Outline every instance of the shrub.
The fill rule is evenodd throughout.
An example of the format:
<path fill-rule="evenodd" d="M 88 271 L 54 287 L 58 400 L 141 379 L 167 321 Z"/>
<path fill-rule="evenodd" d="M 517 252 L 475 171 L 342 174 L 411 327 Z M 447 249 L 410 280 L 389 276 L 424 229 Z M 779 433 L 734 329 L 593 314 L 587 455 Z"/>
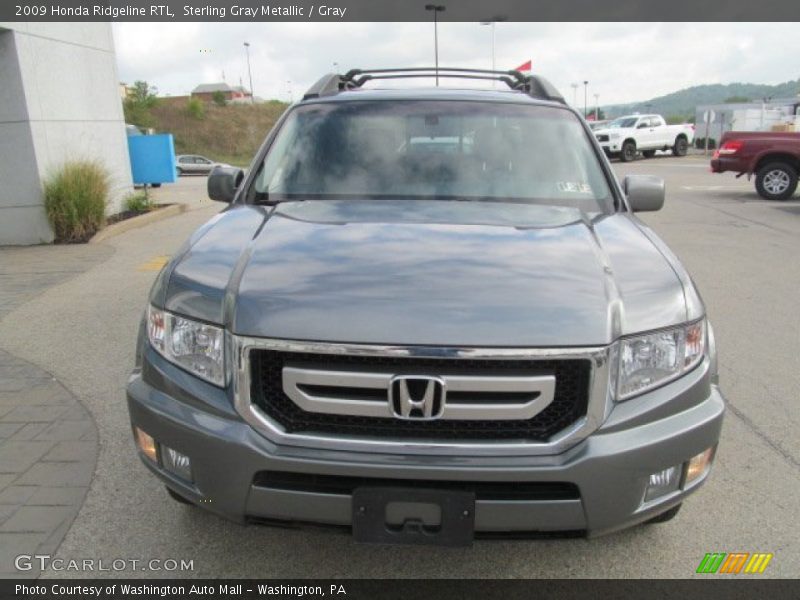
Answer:
<path fill-rule="evenodd" d="M 126 211 L 135 212 L 146 212 L 152 209 L 153 205 L 152 201 L 149 199 L 145 193 L 140 192 L 138 193 L 134 193 L 127 196 L 124 202 L 124 207 Z"/>
<path fill-rule="evenodd" d="M 187 111 L 192 118 L 198 119 L 202 119 L 205 112 L 205 108 L 201 100 L 197 98 L 190 98 L 187 103 Z"/>
<path fill-rule="evenodd" d="M 44 188 L 45 209 L 57 242 L 76 242 L 85 241 L 105 224 L 105 212 L 110 186 L 110 177 L 108 171 L 97 161 L 73 161 L 67 163 L 45 181 Z"/>
<path fill-rule="evenodd" d="M 212 93 L 212 98 L 213 102 L 218 106 L 223 107 L 227 105 L 227 100 L 224 93 L 218 90 Z"/>

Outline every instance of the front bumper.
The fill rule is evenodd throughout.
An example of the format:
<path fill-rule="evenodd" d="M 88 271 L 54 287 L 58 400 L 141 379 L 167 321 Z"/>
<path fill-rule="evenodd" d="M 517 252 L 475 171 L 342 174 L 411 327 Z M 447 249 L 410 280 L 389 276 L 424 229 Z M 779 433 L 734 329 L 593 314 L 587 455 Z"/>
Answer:
<path fill-rule="evenodd" d="M 184 481 L 142 455 L 142 461 L 174 491 L 218 515 L 239 522 L 272 520 L 349 526 L 351 522 L 351 496 L 346 492 L 271 484 L 263 478 L 264 472 L 314 476 L 305 479 L 390 480 L 399 484 L 425 481 L 435 488 L 437 483 L 470 482 L 559 482 L 577 485 L 578 497 L 547 497 L 528 500 L 496 497 L 477 499 L 475 510 L 475 534 L 494 532 L 504 533 L 581 532 L 594 537 L 648 520 L 681 502 L 705 480 L 707 473 L 690 485 L 648 503 L 642 502 L 650 474 L 685 462 L 719 442 L 725 404 L 717 386 L 713 384 L 708 360 L 686 376 L 640 397 L 617 405 L 603 426 L 586 439 L 561 454 L 541 456 L 404 455 L 316 449 L 278 445 L 265 438 L 239 417 L 226 397 L 226 392 L 193 378 L 151 351 L 145 351 L 145 367 L 134 372 L 126 388 L 131 423 L 165 445 L 191 457 L 193 482 Z"/>
<path fill-rule="evenodd" d="M 708 473 L 690 484 L 646 504 L 643 500 L 650 474 L 685 462 L 718 443 L 726 403 L 712 379 L 712 365 L 708 360 L 680 379 L 615 407 L 604 424 L 586 439 L 561 454 L 538 456 L 403 455 L 316 449 L 275 444 L 257 432 L 237 414 L 226 392 L 186 374 L 151 350 L 144 351 L 144 368 L 135 370 L 128 383 L 127 392 L 131 423 L 162 443 L 192 458 L 192 482 L 184 481 L 142 455 L 142 461 L 174 491 L 213 512 L 234 521 L 269 520 L 318 523 L 347 526 L 351 524 L 351 494 L 322 487 L 271 485 L 265 474 L 291 474 L 308 479 L 393 482 L 400 486 L 425 480 L 433 488 L 455 482 L 486 483 L 556 482 L 574 484 L 579 492 L 576 496 L 527 499 L 478 496 L 475 508 L 475 532 L 530 533 L 564 531 L 601 535 L 645 521 L 680 503 L 704 481 Z"/>
<path fill-rule="evenodd" d="M 599 144 L 607 156 L 611 156 L 619 154 L 621 151 L 621 140 L 613 140 L 611 141 L 603 142 L 599 142 Z"/>

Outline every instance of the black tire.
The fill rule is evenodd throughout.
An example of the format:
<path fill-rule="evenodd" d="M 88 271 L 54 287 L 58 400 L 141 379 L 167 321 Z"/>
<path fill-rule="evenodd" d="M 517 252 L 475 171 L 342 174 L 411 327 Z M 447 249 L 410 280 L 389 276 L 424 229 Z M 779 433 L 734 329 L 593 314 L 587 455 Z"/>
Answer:
<path fill-rule="evenodd" d="M 176 167 L 176 177 L 180 178 L 183 174 L 182 168 Z"/>
<path fill-rule="evenodd" d="M 688 149 L 688 141 L 685 137 L 681 136 L 676 139 L 675 143 L 672 148 L 672 155 L 681 157 L 686 156 Z"/>
<path fill-rule="evenodd" d="M 642 151 L 642 153 L 643 157 L 647 159 L 652 158 L 655 156 L 656 151 L 654 150 L 644 150 L 646 151 Z"/>
<path fill-rule="evenodd" d="M 763 166 L 757 171 L 755 184 L 758 194 L 763 198 L 769 200 L 787 200 L 793 195 L 797 188 L 798 184 L 798 174 L 796 169 L 787 163 L 779 162 L 772 162 Z"/>
<path fill-rule="evenodd" d="M 151 186 L 153 188 L 160 188 L 162 184 L 160 183 L 152 183 Z"/>
<path fill-rule="evenodd" d="M 179 494 L 170 488 L 166 486 L 164 486 L 169 496 L 175 501 L 181 504 L 194 506 L 194 503 Z"/>
<path fill-rule="evenodd" d="M 648 524 L 655 524 L 664 523 L 669 521 L 673 519 L 678 513 L 682 505 L 683 504 L 679 504 L 666 511 L 652 518 L 645 523 Z"/>
<path fill-rule="evenodd" d="M 635 160 L 637 152 L 635 142 L 629 140 L 629 141 L 624 142 L 620 154 L 620 160 L 623 162 L 630 162 Z"/>

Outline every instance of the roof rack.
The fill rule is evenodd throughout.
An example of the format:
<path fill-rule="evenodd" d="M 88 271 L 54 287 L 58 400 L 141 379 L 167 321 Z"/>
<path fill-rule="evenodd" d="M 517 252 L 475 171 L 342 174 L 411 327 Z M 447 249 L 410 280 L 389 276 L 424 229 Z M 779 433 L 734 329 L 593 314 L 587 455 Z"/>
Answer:
<path fill-rule="evenodd" d="M 319 79 L 303 96 L 303 100 L 313 98 L 334 95 L 342 91 L 361 88 L 368 81 L 384 79 L 425 78 L 435 77 L 501 81 L 513 90 L 524 92 L 535 98 L 566 104 L 565 100 L 555 87 L 542 77 L 535 75 L 527 75 L 515 70 L 502 71 L 478 69 L 421 67 L 422 68 L 407 68 L 373 69 L 369 70 L 353 69 L 344 74 L 328 74 Z"/>

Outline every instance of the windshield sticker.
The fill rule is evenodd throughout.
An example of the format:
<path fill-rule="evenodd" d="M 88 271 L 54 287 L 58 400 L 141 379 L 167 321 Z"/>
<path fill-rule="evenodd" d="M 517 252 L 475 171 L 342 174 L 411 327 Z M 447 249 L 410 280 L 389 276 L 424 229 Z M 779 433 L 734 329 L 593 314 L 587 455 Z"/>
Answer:
<path fill-rule="evenodd" d="M 568 182 L 560 181 L 556 183 L 559 191 L 567 193 L 578 193 L 591 194 L 592 190 L 591 186 L 587 183 L 575 182 Z"/>

